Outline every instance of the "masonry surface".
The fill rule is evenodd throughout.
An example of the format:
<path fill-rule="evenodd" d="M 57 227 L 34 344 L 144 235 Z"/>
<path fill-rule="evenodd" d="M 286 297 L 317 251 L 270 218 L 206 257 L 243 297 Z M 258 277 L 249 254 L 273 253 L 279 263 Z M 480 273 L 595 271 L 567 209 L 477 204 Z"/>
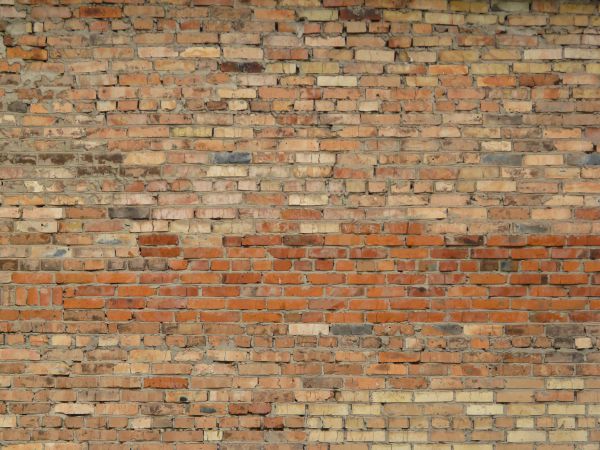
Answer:
<path fill-rule="evenodd" d="M 75 1 L 0 0 L 0 447 L 7 450 L 194 450 L 598 450 L 600 441 L 600 133 L 600 16 L 598 2 L 406 0 L 191 0 L 80 3 Z"/>

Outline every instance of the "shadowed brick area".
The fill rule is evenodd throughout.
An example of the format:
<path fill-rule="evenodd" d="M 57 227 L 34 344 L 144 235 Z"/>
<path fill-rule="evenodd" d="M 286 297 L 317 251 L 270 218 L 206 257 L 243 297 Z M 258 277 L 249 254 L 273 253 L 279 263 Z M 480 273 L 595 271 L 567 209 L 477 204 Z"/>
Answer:
<path fill-rule="evenodd" d="M 0 449 L 15 450 L 598 450 L 600 439 L 600 119 L 600 9 L 596 1 L 322 0 L 111 0 L 88 3 L 62 0 L 0 0 Z"/>

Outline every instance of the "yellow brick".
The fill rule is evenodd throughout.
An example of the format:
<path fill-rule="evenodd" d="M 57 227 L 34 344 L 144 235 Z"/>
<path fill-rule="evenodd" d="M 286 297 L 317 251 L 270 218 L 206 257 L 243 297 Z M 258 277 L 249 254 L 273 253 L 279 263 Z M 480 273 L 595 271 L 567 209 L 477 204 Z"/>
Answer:
<path fill-rule="evenodd" d="M 424 21 L 427 23 L 447 25 L 460 25 L 464 24 L 465 20 L 465 16 L 458 14 L 438 13 L 430 12 L 426 12 L 424 16 Z"/>
<path fill-rule="evenodd" d="M 544 415 L 546 407 L 544 404 L 507 404 L 506 407 L 506 414 L 515 416 L 522 415 L 531 416 Z"/>
<path fill-rule="evenodd" d="M 334 21 L 338 19 L 338 11 L 335 9 L 305 9 L 298 12 L 299 17 L 304 18 L 309 21 Z"/>
<path fill-rule="evenodd" d="M 543 60 L 547 59 L 554 60 L 562 58 L 562 48 L 557 48 L 553 49 L 524 49 L 524 60 L 538 60 L 542 59 Z"/>
<path fill-rule="evenodd" d="M 353 404 L 352 407 L 352 415 L 381 415 L 381 406 L 378 404 Z"/>
<path fill-rule="evenodd" d="M 488 403 L 493 401 L 493 392 L 489 391 L 459 391 L 455 393 L 455 398 L 457 402 L 467 402 L 471 403 L 478 402 L 484 402 Z"/>
<path fill-rule="evenodd" d="M 212 128 L 208 127 L 175 127 L 172 131 L 174 137 L 210 137 L 212 134 Z"/>
<path fill-rule="evenodd" d="M 584 415 L 586 409 L 585 405 L 565 404 L 549 404 L 548 407 L 548 414 L 553 415 Z"/>
<path fill-rule="evenodd" d="M 543 63 L 523 63 L 515 62 L 513 65 L 513 73 L 547 73 L 551 71 L 551 65 Z"/>
<path fill-rule="evenodd" d="M 247 47 L 227 47 L 223 48 L 223 57 L 230 59 L 254 59 L 261 60 L 263 57 L 263 49 L 256 47 L 245 46 Z"/>
<path fill-rule="evenodd" d="M 573 390 L 584 389 L 584 380 L 580 378 L 548 378 L 546 381 L 546 385 L 547 389 L 551 389 L 556 390 L 560 389 Z"/>
<path fill-rule="evenodd" d="M 415 402 L 449 402 L 453 401 L 454 397 L 454 392 L 450 391 L 426 391 L 424 392 L 415 392 L 414 399 Z"/>
<path fill-rule="evenodd" d="M 477 190 L 484 192 L 510 192 L 516 190 L 516 182 L 512 181 L 477 181 Z"/>
<path fill-rule="evenodd" d="M 542 431 L 507 431 L 507 442 L 511 443 L 528 442 L 546 442 L 546 433 Z"/>
<path fill-rule="evenodd" d="M 405 12 L 389 10 L 384 10 L 383 17 L 384 21 L 393 22 L 417 22 L 422 20 L 422 13 L 419 11 L 413 11 Z"/>
<path fill-rule="evenodd" d="M 588 432 L 585 430 L 564 430 L 554 431 L 550 430 L 549 433 L 549 438 L 550 442 L 566 442 L 570 443 L 577 442 L 588 442 Z"/>
<path fill-rule="evenodd" d="M 309 430 L 308 433 L 308 440 L 312 442 L 344 442 L 344 432 L 340 431 L 330 430 L 325 431 L 323 430 Z"/>
<path fill-rule="evenodd" d="M 325 205 L 329 203 L 329 198 L 327 194 L 291 194 L 288 201 L 289 205 L 300 205 L 304 206 L 321 205 Z"/>
<path fill-rule="evenodd" d="M 314 61 L 310 62 L 303 62 L 299 63 L 300 73 L 333 73 L 337 74 L 340 70 L 339 64 L 335 62 L 327 62 Z"/>
<path fill-rule="evenodd" d="M 210 166 L 207 171 L 207 177 L 244 177 L 248 176 L 248 170 L 246 167 L 234 166 Z"/>
<path fill-rule="evenodd" d="M 389 391 L 377 391 L 372 393 L 373 402 L 382 403 L 412 402 L 413 396 L 411 392 Z"/>
<path fill-rule="evenodd" d="M 0 428 L 16 428 L 17 423 L 16 416 L 14 415 L 0 415 Z"/>
<path fill-rule="evenodd" d="M 349 404 L 313 404 L 308 405 L 308 415 L 327 416 L 344 416 L 349 414 L 350 408 Z"/>
<path fill-rule="evenodd" d="M 539 165 L 545 166 L 550 165 L 563 165 L 563 155 L 525 155 L 523 159 L 523 164 L 526 165 L 538 166 Z"/>
<path fill-rule="evenodd" d="M 428 433 L 425 431 L 388 431 L 388 438 L 390 442 L 428 442 Z"/>
<path fill-rule="evenodd" d="M 468 415 L 483 415 L 487 416 L 496 415 L 501 415 L 504 413 L 504 409 L 503 405 L 499 404 L 476 404 L 472 405 L 467 405 L 466 411 Z"/>
<path fill-rule="evenodd" d="M 346 431 L 346 440 L 350 442 L 377 442 L 386 441 L 386 431 L 381 430 L 374 431 L 371 430 L 367 431 Z"/>

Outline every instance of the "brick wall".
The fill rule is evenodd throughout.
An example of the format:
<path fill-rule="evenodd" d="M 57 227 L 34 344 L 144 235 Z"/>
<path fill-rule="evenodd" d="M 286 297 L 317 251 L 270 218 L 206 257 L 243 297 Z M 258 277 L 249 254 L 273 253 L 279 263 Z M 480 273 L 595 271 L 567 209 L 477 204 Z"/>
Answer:
<path fill-rule="evenodd" d="M 193 449 L 208 450 L 597 450 L 600 440 L 600 155 L 600 14 L 597 2 L 405 0 L 189 0 L 80 3 L 76 1 L 0 0 L 0 351 L 0 447 L 15 450 Z"/>

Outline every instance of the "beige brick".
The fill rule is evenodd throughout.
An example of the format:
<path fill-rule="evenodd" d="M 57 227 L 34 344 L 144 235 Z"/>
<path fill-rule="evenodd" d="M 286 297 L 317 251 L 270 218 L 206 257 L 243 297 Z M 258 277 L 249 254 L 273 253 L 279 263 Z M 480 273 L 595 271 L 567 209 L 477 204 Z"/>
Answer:
<path fill-rule="evenodd" d="M 450 402 L 454 400 L 454 392 L 450 391 L 430 391 L 426 392 L 415 392 L 414 397 L 414 402 Z"/>
<path fill-rule="evenodd" d="M 428 433 L 425 431 L 391 431 L 391 429 L 388 433 L 388 440 L 391 442 L 428 442 Z"/>
<path fill-rule="evenodd" d="M 313 403 L 308 405 L 308 415 L 327 416 L 344 416 L 349 414 L 350 410 L 350 405 L 344 404 L 317 404 Z"/>
<path fill-rule="evenodd" d="M 523 159 L 523 165 L 539 166 L 558 165 L 563 165 L 563 155 L 526 155 Z"/>
<path fill-rule="evenodd" d="M 124 158 L 123 163 L 127 165 L 156 165 L 163 164 L 166 160 L 166 156 L 164 152 L 144 151 L 135 152 L 127 153 Z"/>
<path fill-rule="evenodd" d="M 171 360 L 171 352 L 167 351 L 159 350 L 133 350 L 129 353 L 129 357 L 132 361 L 153 362 L 165 362 Z"/>
<path fill-rule="evenodd" d="M 512 181 L 499 181 L 501 180 L 493 181 L 477 181 L 477 190 L 484 192 L 507 192 L 516 191 L 516 182 Z"/>
<path fill-rule="evenodd" d="M 90 415 L 94 413 L 94 406 L 90 404 L 74 403 L 61 403 L 54 406 L 53 412 L 58 414 L 73 415 Z"/>
<path fill-rule="evenodd" d="M 328 76 L 322 75 L 324 76 L 318 76 L 317 81 L 317 85 L 327 87 L 329 86 L 334 87 L 350 87 L 357 86 L 357 78 L 352 76 Z"/>
<path fill-rule="evenodd" d="M 23 221 L 15 222 L 15 231 L 19 232 L 28 233 L 36 232 L 43 233 L 56 233 L 58 230 L 58 222 L 54 221 L 36 221 L 32 220 L 30 221 Z"/>
<path fill-rule="evenodd" d="M 220 55 L 220 49 L 217 47 L 189 47 L 180 52 L 180 57 L 185 58 L 218 58 Z"/>
<path fill-rule="evenodd" d="M 210 166 L 207 171 L 207 177 L 244 177 L 248 176 L 248 168 L 244 167 L 234 166 Z"/>
<path fill-rule="evenodd" d="M 259 60 L 263 58 L 263 51 L 261 48 L 253 47 L 223 47 L 223 57 L 230 59 L 254 59 Z"/>
<path fill-rule="evenodd" d="M 490 391 L 457 391 L 455 394 L 455 400 L 458 402 L 465 402 L 470 403 L 479 402 L 488 403 L 493 401 L 494 393 Z"/>
<path fill-rule="evenodd" d="M 305 323 L 301 324 L 289 324 L 289 335 L 325 335 L 329 334 L 329 325 L 325 324 L 316 324 Z"/>
<path fill-rule="evenodd" d="M 177 127 L 172 129 L 173 136 L 178 137 L 211 137 L 213 129 L 210 127 Z"/>
<path fill-rule="evenodd" d="M 561 404 L 548 404 L 548 414 L 553 415 L 585 415 L 585 405 Z"/>
<path fill-rule="evenodd" d="M 308 430 L 308 439 L 313 442 L 344 442 L 344 431 L 328 430 Z"/>
<path fill-rule="evenodd" d="M 309 62 L 301 62 L 298 64 L 301 73 L 332 73 L 337 74 L 340 70 L 339 64 L 335 62 L 330 62 L 313 61 Z"/>
<path fill-rule="evenodd" d="M 372 398 L 373 402 L 380 403 L 398 403 L 413 402 L 413 395 L 411 392 L 389 391 L 377 391 L 372 393 Z"/>
<path fill-rule="evenodd" d="M 574 390 L 575 389 L 584 389 L 584 380 L 580 378 L 573 378 L 550 378 L 546 379 L 546 385 L 547 389 L 557 390 L 558 389 Z"/>
<path fill-rule="evenodd" d="M 307 206 L 320 205 L 324 205 L 328 204 L 329 200 L 327 194 L 292 194 L 289 196 L 288 205 L 298 205 Z"/>
<path fill-rule="evenodd" d="M 386 441 L 386 432 L 383 430 L 370 430 L 366 431 L 346 431 L 346 440 L 350 442 L 379 442 Z"/>
<path fill-rule="evenodd" d="M 532 442 L 546 442 L 546 433 L 543 431 L 507 431 L 507 442 L 511 443 Z"/>
<path fill-rule="evenodd" d="M 47 207 L 45 208 L 24 208 L 22 215 L 24 219 L 58 219 L 63 218 L 64 212 L 63 208 L 52 208 Z"/>
<path fill-rule="evenodd" d="M 0 415 L 0 428 L 16 428 L 17 424 L 17 417 L 14 415 Z"/>
<path fill-rule="evenodd" d="M 564 58 L 569 59 L 588 59 L 593 60 L 600 59 L 600 50 L 596 49 L 584 48 L 575 48 L 569 47 L 564 49 Z"/>
<path fill-rule="evenodd" d="M 334 9 L 305 9 L 298 12 L 299 18 L 304 18 L 309 21 L 336 21 L 338 18 L 338 11 Z"/>
<path fill-rule="evenodd" d="M 546 406 L 543 404 L 529 404 L 525 403 L 523 404 L 514 403 L 506 405 L 506 414 L 518 416 L 518 415 L 533 416 L 537 416 L 545 414 Z"/>
<path fill-rule="evenodd" d="M 395 58 L 395 52 L 392 50 L 355 50 L 355 58 L 359 61 L 382 62 L 393 62 Z"/>
<path fill-rule="evenodd" d="M 474 404 L 472 405 L 467 405 L 466 410 L 467 415 L 482 415 L 484 416 L 501 415 L 504 413 L 504 409 L 503 405 L 499 404 Z"/>
<path fill-rule="evenodd" d="M 563 50 L 560 48 L 553 49 L 524 49 L 524 60 L 533 60 L 548 59 L 552 60 L 561 59 Z"/>
<path fill-rule="evenodd" d="M 580 442 L 588 442 L 588 432 L 585 430 L 549 430 L 549 442 L 565 442 L 569 443 Z"/>

